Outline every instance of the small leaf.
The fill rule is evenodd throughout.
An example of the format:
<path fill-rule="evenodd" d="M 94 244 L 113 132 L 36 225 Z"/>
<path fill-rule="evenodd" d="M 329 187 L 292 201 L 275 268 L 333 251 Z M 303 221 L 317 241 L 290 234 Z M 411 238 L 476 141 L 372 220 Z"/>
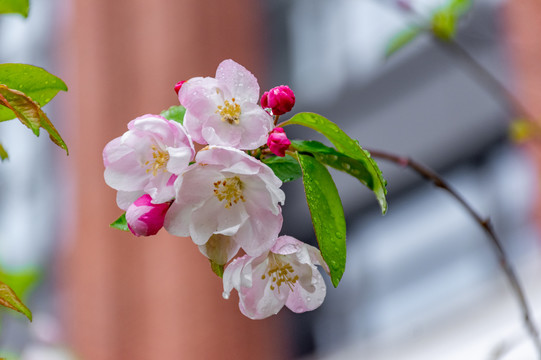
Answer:
<path fill-rule="evenodd" d="M 0 281 L 0 305 L 11 309 L 19 312 L 23 314 L 32 322 L 32 314 L 31 312 L 18 297 L 12 289 L 6 284 Z"/>
<path fill-rule="evenodd" d="M 179 124 L 183 124 L 184 117 L 186 110 L 183 106 L 179 105 L 177 106 L 171 106 L 169 109 L 162 111 L 160 115 L 166 118 L 166 119 L 175 121 L 181 123 Z"/>
<path fill-rule="evenodd" d="M 368 169 L 371 165 L 370 163 L 354 159 L 343 154 L 337 151 L 333 148 L 328 147 L 323 144 L 316 141 L 304 141 L 292 140 L 292 147 L 298 151 L 304 153 L 308 153 L 312 155 L 320 162 L 326 165 L 328 165 L 340 171 L 343 171 L 356 178 L 362 183 L 370 189 L 374 189 L 374 180 Z"/>
<path fill-rule="evenodd" d="M 388 58 L 413 40 L 421 33 L 421 29 L 417 27 L 411 27 L 406 28 L 393 36 L 387 45 L 385 51 L 385 57 Z"/>
<path fill-rule="evenodd" d="M 209 259 L 212 271 L 218 276 L 218 277 L 223 278 L 224 269 L 224 265 L 223 264 L 221 265 Z"/>
<path fill-rule="evenodd" d="M 11 14 L 13 13 L 22 15 L 26 18 L 28 16 L 29 8 L 29 0 L 0 0 L 0 14 Z"/>
<path fill-rule="evenodd" d="M 0 160 L 3 161 L 7 159 L 8 159 L 8 154 L 7 152 L 1 144 L 0 145 Z"/>
<path fill-rule="evenodd" d="M 447 9 L 437 11 L 434 15 L 433 14 L 431 27 L 434 35 L 441 40 L 446 41 L 453 39 L 456 33 L 456 28 L 458 17 L 454 12 Z"/>
<path fill-rule="evenodd" d="M 60 91 L 67 91 L 67 86 L 61 79 L 51 74 L 42 68 L 30 65 L 20 64 L 0 64 L 0 83 L 11 89 L 20 91 L 37 103 L 41 107 L 47 104 Z M 13 113 L 8 109 L 0 107 L 0 121 L 10 120 L 15 118 Z"/>
<path fill-rule="evenodd" d="M 332 283 L 336 287 L 340 281 L 345 270 L 346 256 L 346 226 L 342 204 L 338 192 L 330 174 L 324 165 L 311 156 L 297 153 L 303 176 L 303 182 L 307 201 L 311 216 L 314 229 L 321 253 L 323 258 L 329 267 Z"/>
<path fill-rule="evenodd" d="M 334 145 L 339 152 L 349 157 L 362 162 L 370 174 L 373 181 L 373 187 L 370 188 L 374 192 L 382 210 L 383 215 L 387 211 L 386 192 L 386 182 L 383 178 L 382 174 L 376 162 L 371 157 L 369 153 L 361 148 L 357 141 L 352 139 L 335 124 L 319 114 L 305 112 L 297 114 L 290 119 L 282 123 L 280 126 L 284 126 L 294 124 L 305 126 L 317 131 L 326 136 Z"/>
<path fill-rule="evenodd" d="M 52 141 L 68 153 L 68 149 L 65 143 L 47 116 L 41 109 L 39 105 L 23 93 L 19 91 L 8 88 L 4 85 L 0 85 L 0 104 L 11 110 L 23 124 L 30 128 L 36 136 L 39 136 L 39 127 L 44 128 L 49 134 Z"/>
<path fill-rule="evenodd" d="M 276 156 L 262 159 L 262 162 L 269 166 L 273 171 L 278 178 L 283 182 L 287 182 L 295 180 L 302 177 L 302 172 L 299 165 L 298 161 L 291 156 L 287 155 L 283 157 Z"/>
<path fill-rule="evenodd" d="M 110 227 L 115 228 L 119 230 L 125 231 L 129 231 L 128 224 L 127 226 L 126 214 L 124 213 L 116 220 L 114 222 L 110 224 Z"/>

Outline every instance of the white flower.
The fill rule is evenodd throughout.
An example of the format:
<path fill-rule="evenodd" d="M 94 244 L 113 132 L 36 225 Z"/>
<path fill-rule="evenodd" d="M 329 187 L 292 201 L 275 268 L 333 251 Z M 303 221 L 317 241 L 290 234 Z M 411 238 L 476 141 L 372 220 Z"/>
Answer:
<path fill-rule="evenodd" d="M 196 245 L 204 245 L 213 234 L 220 234 L 230 238 L 243 248 L 245 252 L 251 255 L 258 255 L 268 250 L 273 244 L 282 226 L 282 219 L 280 203 L 284 204 L 285 194 L 279 189 L 281 182 L 267 165 L 239 150 L 225 147 L 212 146 L 199 152 L 196 157 L 196 163 L 190 166 L 175 182 L 176 198 L 166 216 L 164 228 L 172 234 L 179 236 L 190 236 Z"/>
<path fill-rule="evenodd" d="M 290 236 L 280 236 L 268 253 L 255 257 L 247 255 L 236 259 L 228 265 L 223 274 L 224 298 L 228 299 L 232 289 L 237 289 L 239 296 L 239 307 L 242 313 L 252 319 L 262 319 L 278 313 L 284 305 L 294 312 L 300 313 L 318 308 L 324 300 L 326 293 L 326 286 L 322 277 L 315 265 L 322 265 L 328 273 L 328 268 L 321 255 L 319 250 Z"/>
<path fill-rule="evenodd" d="M 245 150 L 255 149 L 265 144 L 269 133 L 273 127 L 273 118 L 257 104 L 259 97 L 259 87 L 256 77 L 242 66 L 232 60 L 224 60 L 218 67 L 215 78 L 205 77 L 193 78 L 184 83 L 179 92 L 179 101 L 186 109 L 184 125 L 193 139 L 197 143 L 232 147 Z"/>

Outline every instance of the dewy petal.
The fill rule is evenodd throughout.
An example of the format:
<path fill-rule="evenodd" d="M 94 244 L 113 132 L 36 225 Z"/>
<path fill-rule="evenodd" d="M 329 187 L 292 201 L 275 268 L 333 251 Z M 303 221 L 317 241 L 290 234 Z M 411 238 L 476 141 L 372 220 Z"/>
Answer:
<path fill-rule="evenodd" d="M 323 303 L 326 293 L 326 285 L 321 275 L 314 265 L 312 268 L 312 286 L 314 290 L 313 292 L 309 292 L 302 286 L 295 286 L 293 291 L 290 293 L 285 305 L 294 312 L 299 313 L 316 309 Z"/>
<path fill-rule="evenodd" d="M 244 270 L 251 273 L 252 277 L 252 287 L 241 287 L 239 293 L 239 308 L 243 314 L 252 319 L 261 319 L 266 318 L 279 312 L 286 302 L 289 290 L 285 290 L 280 292 L 271 289 L 270 284 L 270 276 L 263 277 L 266 273 L 268 269 L 268 258 L 264 255 L 253 260 L 251 264 L 251 268 L 245 267 Z"/>
<path fill-rule="evenodd" d="M 239 126 L 242 128 L 242 140 L 237 148 L 244 149 L 255 149 L 267 143 L 268 135 L 274 126 L 274 122 L 272 116 L 268 114 L 265 110 L 255 103 L 243 103 Z"/>
<path fill-rule="evenodd" d="M 257 80 L 253 74 L 241 65 L 230 59 L 226 59 L 220 63 L 217 69 L 216 78 L 221 85 L 225 85 L 231 92 L 231 97 L 241 98 L 253 103 L 258 103 L 260 89 Z"/>

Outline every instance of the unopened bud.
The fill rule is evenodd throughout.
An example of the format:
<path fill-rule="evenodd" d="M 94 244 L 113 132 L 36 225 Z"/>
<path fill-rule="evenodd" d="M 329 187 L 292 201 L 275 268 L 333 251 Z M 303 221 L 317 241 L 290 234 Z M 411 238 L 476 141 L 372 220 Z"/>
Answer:
<path fill-rule="evenodd" d="M 284 131 L 282 127 L 276 127 L 270 134 L 267 141 L 267 144 L 272 153 L 278 156 L 283 157 L 285 156 L 285 152 L 289 147 L 291 143 Z"/>
<path fill-rule="evenodd" d="M 282 86 L 275 87 L 268 91 L 264 93 L 261 99 L 261 106 L 264 108 L 272 108 L 272 115 L 281 115 L 286 113 L 290 111 L 293 107 L 295 103 L 295 96 L 293 92 L 289 87 L 285 85 L 280 85 Z"/>
<path fill-rule="evenodd" d="M 133 204 L 129 206 L 126 212 L 126 219 L 128 227 L 133 234 L 137 236 L 146 236 L 155 235 L 163 226 L 165 216 L 170 206 L 170 203 L 153 204 L 150 195 L 146 194 L 137 199 Z"/>
<path fill-rule="evenodd" d="M 187 80 L 183 80 L 176 83 L 176 84 L 174 88 L 174 89 L 177 94 L 177 96 L 182 86 L 186 81 Z"/>

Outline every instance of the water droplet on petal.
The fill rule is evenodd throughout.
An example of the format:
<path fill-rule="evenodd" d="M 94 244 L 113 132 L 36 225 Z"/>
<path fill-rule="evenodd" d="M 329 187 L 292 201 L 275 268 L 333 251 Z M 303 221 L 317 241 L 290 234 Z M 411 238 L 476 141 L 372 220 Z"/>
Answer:
<path fill-rule="evenodd" d="M 225 291 L 222 293 L 222 297 L 227 300 L 228 298 L 229 300 L 230 294 L 227 292 Z"/>

